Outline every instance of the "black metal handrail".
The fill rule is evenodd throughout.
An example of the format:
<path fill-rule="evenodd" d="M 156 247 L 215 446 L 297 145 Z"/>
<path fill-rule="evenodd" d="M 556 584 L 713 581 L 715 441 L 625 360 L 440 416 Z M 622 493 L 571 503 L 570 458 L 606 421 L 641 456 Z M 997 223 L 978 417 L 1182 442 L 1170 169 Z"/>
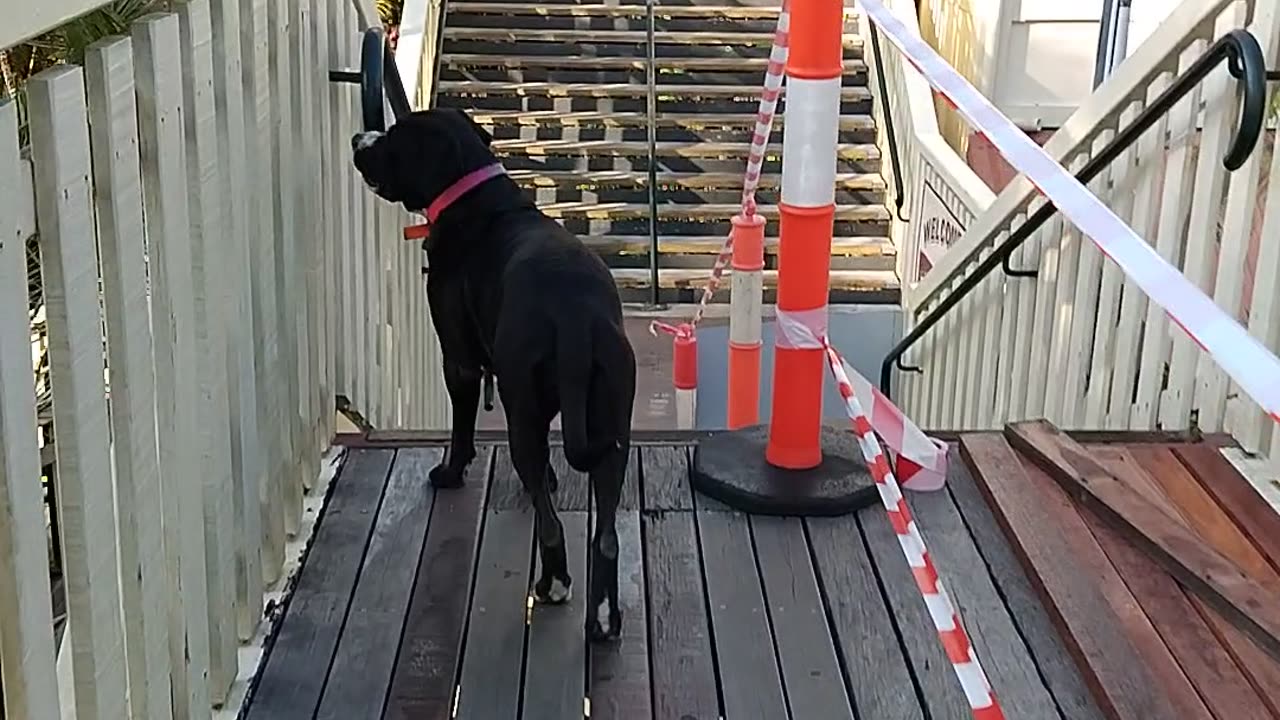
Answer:
<path fill-rule="evenodd" d="M 876 68 L 877 83 L 880 96 L 880 105 L 885 127 L 893 178 L 896 216 L 901 223 L 909 220 L 903 216 L 903 207 L 906 199 L 895 127 L 892 116 L 892 110 L 886 83 L 878 30 L 874 22 L 868 21 L 873 55 Z"/>
<path fill-rule="evenodd" d="M 660 262 L 658 196 L 660 191 L 658 187 L 657 122 L 657 110 L 656 25 L 655 0 L 646 0 L 646 94 L 648 173 L 649 237 L 649 259 L 650 303 L 654 308 L 660 306 Z"/>
<path fill-rule="evenodd" d="M 1246 30 L 1236 29 L 1220 38 L 1141 113 L 1130 126 L 1125 128 L 1074 176 L 1082 183 L 1088 183 L 1130 146 L 1223 61 L 1227 60 L 1230 74 L 1241 82 L 1244 91 L 1239 124 L 1222 162 L 1229 172 L 1239 169 L 1257 145 L 1266 116 L 1266 81 L 1280 79 L 1280 73 L 1266 71 L 1264 55 L 1255 37 Z M 880 389 L 888 397 L 891 393 L 892 370 L 896 366 L 900 371 L 922 373 L 922 368 L 902 365 L 902 356 L 932 328 L 998 265 L 1011 276 L 1035 276 L 1035 272 L 1010 268 L 1008 261 L 1014 251 L 1057 211 L 1053 203 L 1046 203 L 1037 210 L 985 259 L 889 352 L 881 364 Z"/>

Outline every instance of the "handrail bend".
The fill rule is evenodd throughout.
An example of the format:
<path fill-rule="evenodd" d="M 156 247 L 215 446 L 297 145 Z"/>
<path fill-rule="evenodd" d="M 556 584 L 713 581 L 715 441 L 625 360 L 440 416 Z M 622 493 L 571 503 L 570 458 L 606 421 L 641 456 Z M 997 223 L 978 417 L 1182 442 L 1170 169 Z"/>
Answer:
<path fill-rule="evenodd" d="M 1217 67 L 1226 60 L 1230 74 L 1243 85 L 1239 123 L 1223 160 L 1224 168 L 1233 172 L 1243 165 L 1256 146 L 1265 122 L 1267 100 L 1266 82 L 1280 78 L 1280 73 L 1267 71 L 1263 53 L 1255 37 L 1247 30 L 1236 28 L 1219 39 L 1125 128 L 1074 176 L 1082 183 L 1090 182 Z M 886 397 L 891 396 L 892 371 L 923 373 L 920 367 L 903 365 L 901 360 L 905 353 L 931 329 L 997 266 L 1012 276 L 1032 276 L 1035 272 L 1015 270 L 1007 265 L 1010 256 L 1056 212 L 1056 205 L 1046 203 L 1039 208 L 965 278 L 886 355 L 881 365 L 879 387 Z"/>

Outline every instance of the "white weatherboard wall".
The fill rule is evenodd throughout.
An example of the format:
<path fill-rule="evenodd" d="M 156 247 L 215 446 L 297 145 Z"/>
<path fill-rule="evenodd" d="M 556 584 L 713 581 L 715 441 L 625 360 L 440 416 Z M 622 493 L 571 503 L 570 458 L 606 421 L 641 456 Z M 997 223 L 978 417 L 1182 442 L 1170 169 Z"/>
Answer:
<path fill-rule="evenodd" d="M 997 53 L 991 77 L 985 87 L 979 83 L 1002 111 L 1021 127 L 1031 129 L 1059 127 L 1091 92 L 1103 0 L 1079 0 L 1072 2 L 1057 0 L 984 0 L 1000 5 L 996 39 Z M 1179 0 L 1135 0 L 1132 5 L 1127 51 L 1129 56 L 1179 4 Z"/>

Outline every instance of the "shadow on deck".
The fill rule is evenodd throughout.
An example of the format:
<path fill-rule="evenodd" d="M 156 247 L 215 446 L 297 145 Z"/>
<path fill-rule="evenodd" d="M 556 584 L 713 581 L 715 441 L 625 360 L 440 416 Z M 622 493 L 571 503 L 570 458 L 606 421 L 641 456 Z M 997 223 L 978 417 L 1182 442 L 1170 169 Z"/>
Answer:
<path fill-rule="evenodd" d="M 591 522 L 587 482 L 554 453 L 561 486 L 556 499 L 568 537 L 575 593 L 568 607 L 531 607 L 526 598 L 535 568 L 532 514 L 502 444 L 483 449 L 463 490 L 434 492 L 425 475 L 443 454 L 443 446 L 387 444 L 349 449 L 245 715 L 252 720 L 389 718 L 394 719 L 601 718 L 695 720 L 730 718 L 833 720 L 959 719 L 971 716 L 883 509 L 876 506 L 851 517 L 806 519 L 745 516 L 689 491 L 689 437 L 640 445 L 629 473 L 619 516 L 624 636 L 616 645 L 592 646 L 584 640 L 587 535 Z M 1008 718 L 1087 720 L 1103 717 L 1091 691 L 1096 669 L 1071 659 L 1082 648 L 1043 577 L 1028 576 L 987 503 L 988 491 L 954 452 L 947 491 L 910 495 L 916 517 Z M 1105 613 L 1094 621 L 1101 632 L 1110 631 Z"/>

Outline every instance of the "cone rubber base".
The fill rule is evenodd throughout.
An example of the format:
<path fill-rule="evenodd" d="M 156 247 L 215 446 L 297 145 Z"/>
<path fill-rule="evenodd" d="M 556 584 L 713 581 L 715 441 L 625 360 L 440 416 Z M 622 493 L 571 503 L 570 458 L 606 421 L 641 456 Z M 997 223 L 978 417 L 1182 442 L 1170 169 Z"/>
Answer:
<path fill-rule="evenodd" d="M 765 460 L 768 426 L 760 425 L 735 431 L 720 432 L 699 441 L 694 452 L 692 483 L 696 490 L 735 509 L 752 514 L 806 516 L 838 516 L 859 510 L 881 502 L 879 492 L 864 462 L 855 437 L 844 427 L 824 426 L 821 435 L 823 461 L 818 467 L 806 470 L 784 470 L 771 465 Z"/>

